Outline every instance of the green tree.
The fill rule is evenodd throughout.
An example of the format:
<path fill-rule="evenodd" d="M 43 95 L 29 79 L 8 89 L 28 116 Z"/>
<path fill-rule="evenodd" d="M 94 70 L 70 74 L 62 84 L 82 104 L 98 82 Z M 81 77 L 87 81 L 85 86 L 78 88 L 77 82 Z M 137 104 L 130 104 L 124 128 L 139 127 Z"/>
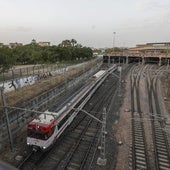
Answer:
<path fill-rule="evenodd" d="M 12 55 L 12 50 L 8 48 L 3 48 L 5 47 L 1 48 L 0 49 L 0 73 L 7 71 L 10 67 L 12 67 L 15 62 L 15 59 Z"/>
<path fill-rule="evenodd" d="M 74 47 L 77 45 L 77 41 L 75 39 L 71 39 L 70 42 L 71 42 L 71 46 Z"/>

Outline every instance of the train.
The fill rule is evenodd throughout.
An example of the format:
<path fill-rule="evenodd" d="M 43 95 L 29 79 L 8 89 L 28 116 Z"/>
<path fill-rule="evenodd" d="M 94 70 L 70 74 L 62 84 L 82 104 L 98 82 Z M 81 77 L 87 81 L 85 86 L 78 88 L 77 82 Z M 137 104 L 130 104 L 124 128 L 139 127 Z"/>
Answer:
<path fill-rule="evenodd" d="M 77 115 L 79 111 L 80 110 L 73 109 L 78 105 L 76 104 L 80 104 L 79 109 L 81 109 L 91 97 L 92 95 L 104 80 L 107 75 L 108 71 L 104 70 L 101 70 L 91 77 L 96 80 L 89 83 L 77 94 L 63 107 L 58 111 L 56 112 L 52 112 L 48 110 L 47 110 L 28 123 L 27 132 L 27 145 L 31 147 L 34 151 L 40 150 L 45 151 L 49 149 L 57 140 L 64 131 L 71 123 Z"/>

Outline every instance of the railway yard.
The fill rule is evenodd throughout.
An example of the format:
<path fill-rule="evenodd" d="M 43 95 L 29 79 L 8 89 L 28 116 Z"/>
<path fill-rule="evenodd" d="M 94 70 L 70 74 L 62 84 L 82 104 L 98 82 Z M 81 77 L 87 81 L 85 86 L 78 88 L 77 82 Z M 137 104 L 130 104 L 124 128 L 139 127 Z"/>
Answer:
<path fill-rule="evenodd" d="M 6 120 L 5 116 L 1 118 L 1 128 L 5 131 L 1 133 L 1 160 L 19 169 L 28 170 L 34 169 L 41 170 L 57 170 L 66 169 L 71 170 L 84 169 L 109 170 L 113 169 L 120 170 L 134 170 L 138 169 L 165 170 L 170 170 L 170 94 L 170 80 L 169 76 L 170 72 L 170 68 L 164 65 L 160 66 L 156 64 L 142 64 L 138 63 L 124 64 L 100 64 L 102 63 L 86 68 L 64 81 L 59 83 L 56 87 L 53 84 L 52 88 L 44 93 L 35 95 L 33 100 L 25 101 L 19 105 L 15 105 L 9 106 L 7 101 L 7 107 L 9 116 L 8 129 L 6 126 Z M 33 147 L 26 141 L 27 135 L 27 127 L 28 123 L 47 110 L 52 113 L 59 112 L 64 108 L 67 115 L 61 120 L 64 120 L 63 126 L 65 129 L 55 142 L 45 151 Z M 99 70 L 104 71 L 97 78 Z M 55 78 L 49 77 L 49 83 L 53 79 L 57 82 Z M 13 139 L 11 144 L 11 138 L 8 138 L 8 133 Z M 12 130 L 8 131 L 9 125 Z M 26 90 L 32 87 L 25 87 Z M 42 82 L 42 87 L 46 84 Z M 66 129 L 65 125 L 69 123 Z"/>

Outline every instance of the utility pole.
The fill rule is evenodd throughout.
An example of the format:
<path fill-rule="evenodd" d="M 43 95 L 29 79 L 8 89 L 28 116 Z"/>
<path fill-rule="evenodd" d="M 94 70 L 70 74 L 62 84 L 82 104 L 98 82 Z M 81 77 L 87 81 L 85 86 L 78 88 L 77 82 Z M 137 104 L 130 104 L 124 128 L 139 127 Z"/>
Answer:
<path fill-rule="evenodd" d="M 0 87 L 1 95 L 2 104 L 4 113 L 5 113 L 7 125 L 8 134 L 11 150 L 12 152 L 13 150 L 13 140 L 11 131 L 10 127 L 10 123 L 8 115 L 8 110 L 6 106 L 6 103 L 4 93 L 4 87 Z"/>

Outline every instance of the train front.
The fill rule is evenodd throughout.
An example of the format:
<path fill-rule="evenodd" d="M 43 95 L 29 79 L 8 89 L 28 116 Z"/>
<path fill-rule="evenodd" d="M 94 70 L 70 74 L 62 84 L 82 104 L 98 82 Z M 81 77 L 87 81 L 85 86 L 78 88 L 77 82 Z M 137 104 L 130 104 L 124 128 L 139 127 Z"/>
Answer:
<path fill-rule="evenodd" d="M 47 150 L 55 141 L 55 134 L 57 129 L 56 128 L 56 122 L 53 116 L 51 115 L 45 115 L 45 117 L 42 113 L 37 119 L 35 119 L 28 124 L 27 135 L 27 145 L 31 146 L 33 149 L 33 151 L 37 151 L 39 149 L 43 150 Z"/>

